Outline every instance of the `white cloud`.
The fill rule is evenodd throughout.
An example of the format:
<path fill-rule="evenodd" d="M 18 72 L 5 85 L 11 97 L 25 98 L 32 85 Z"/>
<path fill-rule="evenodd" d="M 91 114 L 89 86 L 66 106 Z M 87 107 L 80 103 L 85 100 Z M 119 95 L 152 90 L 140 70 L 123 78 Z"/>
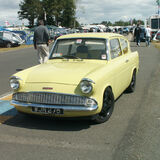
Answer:
<path fill-rule="evenodd" d="M 134 1 L 125 0 L 119 1 L 121 0 L 93 0 L 81 0 L 80 2 L 79 0 L 78 8 L 77 17 L 80 17 L 81 23 L 90 23 L 106 21 L 110 21 L 112 22 L 120 20 L 128 20 L 132 18 L 133 20 L 133 18 L 145 20 L 147 18 L 151 15 L 156 13 L 157 11 L 156 2 L 155 2 L 152 0 L 132 0 Z"/>
<path fill-rule="evenodd" d="M 94 23 L 98 23 L 104 21 L 109 21 L 114 22 L 120 20 L 128 20 L 132 18 L 141 19 L 145 20 L 144 19 L 157 12 L 156 0 L 131 0 L 133 1 L 125 0 L 79 0 L 79 2 L 77 8 L 77 12 L 76 16 L 81 23 L 87 23 L 85 24 Z M 4 21 L 8 20 L 10 24 L 22 24 L 22 21 L 19 20 L 17 12 L 19 11 L 19 4 L 21 0 L 3 0 L 3 2 L 1 2 L 0 9 L 0 25 L 4 25 Z M 28 23 L 28 21 L 27 20 L 23 20 L 23 22 Z"/>
<path fill-rule="evenodd" d="M 22 20 L 24 21 L 19 20 L 18 15 L 18 13 L 17 13 L 19 10 L 19 4 L 21 0 L 3 0 L 5 1 L 1 2 L 0 9 L 0 25 L 5 25 L 5 21 L 6 21 L 10 22 L 8 23 L 12 25 L 14 24 L 17 25 L 21 25 L 23 22 L 27 24 L 28 24 L 28 21 L 26 20 Z"/>

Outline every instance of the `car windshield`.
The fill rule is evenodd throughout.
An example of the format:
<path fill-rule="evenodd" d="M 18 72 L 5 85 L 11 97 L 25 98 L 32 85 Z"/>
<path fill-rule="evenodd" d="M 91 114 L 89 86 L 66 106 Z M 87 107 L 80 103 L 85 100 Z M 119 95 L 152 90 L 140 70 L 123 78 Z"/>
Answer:
<path fill-rule="evenodd" d="M 57 40 L 57 43 L 56 43 L 54 48 L 51 54 L 50 59 L 66 58 L 69 59 L 100 59 L 105 60 L 107 59 L 106 48 L 106 40 L 104 39 L 86 38 L 74 38 L 72 39 L 63 39 Z"/>

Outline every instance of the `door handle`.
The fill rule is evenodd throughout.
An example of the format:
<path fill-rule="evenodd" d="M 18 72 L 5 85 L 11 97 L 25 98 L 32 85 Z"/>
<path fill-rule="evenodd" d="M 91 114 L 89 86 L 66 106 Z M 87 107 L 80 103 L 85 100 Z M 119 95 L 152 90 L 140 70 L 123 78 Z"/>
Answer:
<path fill-rule="evenodd" d="M 126 63 L 130 62 L 129 61 L 128 58 L 125 62 Z"/>

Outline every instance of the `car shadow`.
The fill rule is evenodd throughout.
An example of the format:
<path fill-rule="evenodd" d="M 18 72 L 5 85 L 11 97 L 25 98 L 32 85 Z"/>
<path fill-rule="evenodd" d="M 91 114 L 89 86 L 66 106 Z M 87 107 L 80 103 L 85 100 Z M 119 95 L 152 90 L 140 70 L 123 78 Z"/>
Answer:
<path fill-rule="evenodd" d="M 60 131 L 79 131 L 81 130 L 90 128 L 91 125 L 96 125 L 95 123 L 88 119 L 76 118 L 62 118 L 64 119 L 53 118 L 34 116 L 25 115 L 18 113 L 18 114 L 4 122 L 3 124 L 12 126 L 17 127 L 31 129 L 43 130 Z"/>

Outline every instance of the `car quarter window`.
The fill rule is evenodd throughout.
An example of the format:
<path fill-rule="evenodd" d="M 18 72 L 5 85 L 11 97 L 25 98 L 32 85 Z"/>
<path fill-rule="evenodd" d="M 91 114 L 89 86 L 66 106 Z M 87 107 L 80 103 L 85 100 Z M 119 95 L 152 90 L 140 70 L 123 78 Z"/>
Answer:
<path fill-rule="evenodd" d="M 124 54 L 128 53 L 128 44 L 127 40 L 121 38 L 120 41 L 122 50 Z"/>
<path fill-rule="evenodd" d="M 117 38 L 113 38 L 115 39 L 111 39 L 110 42 L 110 50 L 111 58 L 113 59 L 120 56 L 121 55 L 122 55 L 121 47 L 120 46 L 119 39 Z"/>

